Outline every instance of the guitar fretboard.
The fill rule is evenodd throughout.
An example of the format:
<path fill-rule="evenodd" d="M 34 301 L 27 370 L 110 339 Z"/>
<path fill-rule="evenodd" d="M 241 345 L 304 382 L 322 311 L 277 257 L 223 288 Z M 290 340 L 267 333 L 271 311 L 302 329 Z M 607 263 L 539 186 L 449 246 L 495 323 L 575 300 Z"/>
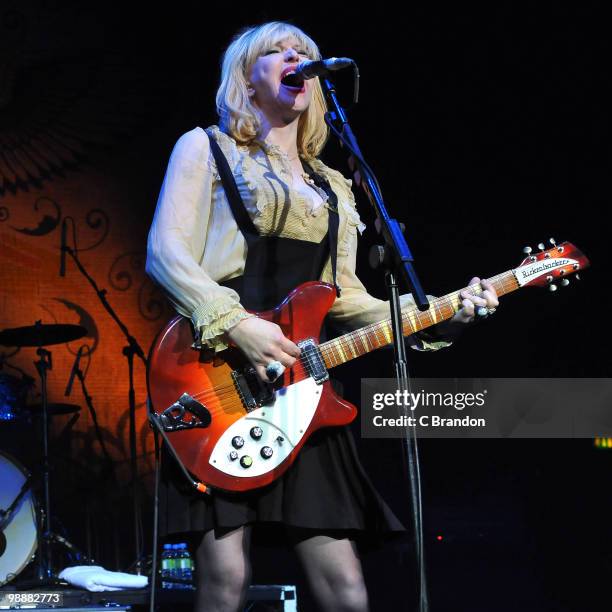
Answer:
<path fill-rule="evenodd" d="M 319 347 L 327 368 L 339 365 L 382 347 L 388 345 L 392 342 L 392 324 L 390 317 L 376 323 L 368 325 L 323 343 Z M 451 319 L 460 308 L 462 299 L 460 293 L 465 290 L 469 291 L 472 295 L 480 295 L 483 290 L 480 284 L 475 284 L 430 301 L 430 309 L 422 312 L 414 307 L 402 310 L 402 326 L 404 336 L 408 336 L 446 320 Z M 498 296 L 502 296 L 519 288 L 514 272 L 510 270 L 489 279 L 494 286 Z"/>

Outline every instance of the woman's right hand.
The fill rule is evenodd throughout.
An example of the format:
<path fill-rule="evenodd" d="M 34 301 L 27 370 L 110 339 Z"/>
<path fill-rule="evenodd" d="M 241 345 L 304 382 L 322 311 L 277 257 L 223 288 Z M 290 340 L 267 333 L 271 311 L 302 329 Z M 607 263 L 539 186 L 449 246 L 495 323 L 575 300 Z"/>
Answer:
<path fill-rule="evenodd" d="M 287 368 L 293 367 L 301 352 L 300 348 L 284 335 L 279 325 L 257 317 L 250 317 L 241 320 L 225 333 L 230 341 L 241 349 L 252 364 L 263 381 L 268 383 L 273 382 L 266 376 L 266 366 L 272 361 L 278 361 Z"/>

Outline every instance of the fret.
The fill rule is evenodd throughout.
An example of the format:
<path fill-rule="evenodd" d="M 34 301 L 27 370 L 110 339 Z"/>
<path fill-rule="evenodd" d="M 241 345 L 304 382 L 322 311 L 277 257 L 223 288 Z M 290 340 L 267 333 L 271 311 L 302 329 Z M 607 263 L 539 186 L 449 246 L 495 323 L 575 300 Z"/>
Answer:
<path fill-rule="evenodd" d="M 337 350 L 340 355 L 341 359 L 341 363 L 348 361 L 348 360 L 345 353 L 341 343 L 341 338 L 343 337 L 340 337 L 336 345 Z"/>
<path fill-rule="evenodd" d="M 354 350 L 354 346 L 353 333 L 351 333 L 345 336 L 345 338 L 344 349 L 348 352 L 349 356 L 349 360 L 353 359 L 353 358 L 357 357 Z"/>
<path fill-rule="evenodd" d="M 412 330 L 413 331 L 417 330 L 418 323 L 417 325 L 417 320 L 414 312 L 410 311 L 406 312 L 402 312 L 402 319 L 404 319 L 404 314 L 408 319 L 408 324 L 409 326 L 408 331 Z"/>
<path fill-rule="evenodd" d="M 368 334 L 364 330 L 360 330 L 359 329 L 362 340 L 362 342 L 364 346 L 364 354 L 371 351 L 374 347 L 372 345 L 369 340 Z"/>
<path fill-rule="evenodd" d="M 362 340 L 361 334 L 359 329 L 354 331 L 352 336 L 353 340 L 353 348 L 355 352 L 356 356 L 361 356 L 366 352 L 365 347 Z"/>
<path fill-rule="evenodd" d="M 384 338 L 387 344 L 392 342 L 392 335 L 390 327 L 390 321 L 391 320 L 387 319 L 382 322 L 382 325 L 381 329 L 384 336 Z"/>

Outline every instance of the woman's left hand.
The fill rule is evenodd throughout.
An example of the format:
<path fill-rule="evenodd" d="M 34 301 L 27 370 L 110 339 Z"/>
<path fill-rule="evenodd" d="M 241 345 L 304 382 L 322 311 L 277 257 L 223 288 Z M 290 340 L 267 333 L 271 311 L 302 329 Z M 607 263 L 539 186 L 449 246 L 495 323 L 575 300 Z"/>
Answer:
<path fill-rule="evenodd" d="M 466 290 L 461 291 L 460 294 L 462 301 L 462 307 L 458 310 L 450 321 L 456 323 L 470 323 L 481 316 L 477 314 L 477 309 L 486 307 L 487 311 L 496 309 L 499 304 L 496 291 L 493 285 L 490 281 L 475 277 L 469 282 L 469 286 L 480 283 L 483 290 L 482 294 L 478 296 L 472 294 Z"/>

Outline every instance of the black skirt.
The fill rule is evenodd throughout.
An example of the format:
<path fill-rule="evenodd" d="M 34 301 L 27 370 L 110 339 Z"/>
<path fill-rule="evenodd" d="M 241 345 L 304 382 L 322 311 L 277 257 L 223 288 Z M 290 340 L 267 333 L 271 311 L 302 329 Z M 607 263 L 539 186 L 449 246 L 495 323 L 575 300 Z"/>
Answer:
<path fill-rule="evenodd" d="M 315 532 L 345 532 L 365 546 L 376 546 L 389 538 L 406 537 L 406 529 L 379 494 L 359 461 L 354 439 L 349 426 L 324 428 L 314 433 L 305 443 L 291 467 L 279 478 L 267 486 L 250 491 L 237 493 L 215 490 L 209 495 L 199 493 L 190 487 L 172 456 L 167 452 L 162 452 L 162 464 L 160 488 L 160 536 L 176 533 L 200 534 L 211 529 L 220 534 L 248 524 L 265 526 L 268 532 L 271 525 L 290 527 Z"/>

